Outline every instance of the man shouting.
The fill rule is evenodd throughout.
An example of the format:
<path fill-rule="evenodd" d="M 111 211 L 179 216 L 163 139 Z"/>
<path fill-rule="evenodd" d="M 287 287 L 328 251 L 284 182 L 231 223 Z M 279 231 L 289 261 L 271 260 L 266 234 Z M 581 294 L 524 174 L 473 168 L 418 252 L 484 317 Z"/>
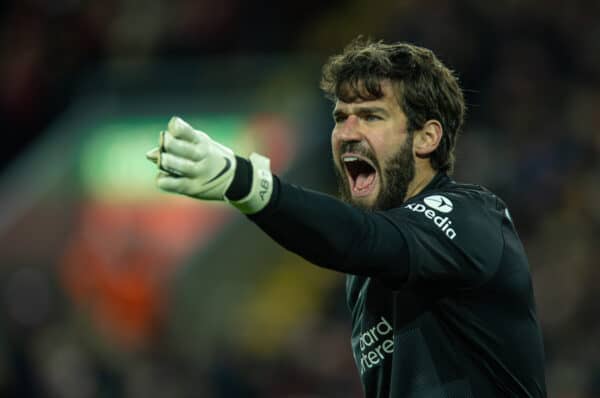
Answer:
<path fill-rule="evenodd" d="M 334 102 L 334 126 L 331 136 L 333 161 L 339 184 L 340 199 L 289 184 L 271 173 L 268 159 L 255 153 L 245 159 L 174 116 L 160 137 L 160 145 L 146 155 L 159 166 L 157 185 L 163 190 L 200 199 L 225 201 L 238 208 L 279 244 L 317 265 L 347 274 L 346 297 L 352 316 L 352 348 L 366 398 L 546 397 L 542 336 L 536 314 L 528 261 L 504 201 L 479 185 L 459 184 L 449 177 L 453 169 L 456 140 L 463 124 L 465 106 L 462 91 L 454 74 L 427 49 L 404 43 L 392 44 L 355 40 L 341 54 L 331 57 L 323 69 L 321 87 Z"/>

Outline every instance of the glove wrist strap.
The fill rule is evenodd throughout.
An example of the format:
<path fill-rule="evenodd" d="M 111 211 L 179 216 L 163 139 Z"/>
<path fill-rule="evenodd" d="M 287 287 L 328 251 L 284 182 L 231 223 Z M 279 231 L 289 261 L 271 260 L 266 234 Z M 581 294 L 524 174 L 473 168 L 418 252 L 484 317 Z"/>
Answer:
<path fill-rule="evenodd" d="M 248 159 L 252 165 L 252 183 L 250 192 L 246 197 L 236 201 L 228 201 L 235 207 L 245 214 L 253 214 L 259 212 L 268 204 L 272 194 L 273 188 L 273 178 L 270 169 L 270 159 L 256 153 L 252 153 Z"/>

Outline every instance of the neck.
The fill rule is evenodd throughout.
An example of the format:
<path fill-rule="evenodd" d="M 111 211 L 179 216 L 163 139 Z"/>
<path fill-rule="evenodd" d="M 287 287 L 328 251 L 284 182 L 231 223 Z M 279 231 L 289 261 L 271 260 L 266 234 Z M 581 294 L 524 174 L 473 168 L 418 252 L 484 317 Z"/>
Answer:
<path fill-rule="evenodd" d="M 407 192 L 405 197 L 405 201 L 415 196 L 421 192 L 431 181 L 436 175 L 436 171 L 430 167 L 417 167 L 416 171 L 415 176 L 408 186 Z"/>

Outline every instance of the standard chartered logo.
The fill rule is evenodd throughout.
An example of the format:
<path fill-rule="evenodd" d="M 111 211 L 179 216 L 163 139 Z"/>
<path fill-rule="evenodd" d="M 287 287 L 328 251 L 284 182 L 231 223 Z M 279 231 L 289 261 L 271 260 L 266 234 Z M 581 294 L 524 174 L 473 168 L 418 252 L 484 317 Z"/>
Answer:
<path fill-rule="evenodd" d="M 433 222 L 449 239 L 453 240 L 457 235 L 455 230 L 451 227 L 452 223 L 448 216 L 443 217 L 437 214 L 435 210 L 436 210 L 442 213 L 450 213 L 453 209 L 453 204 L 447 197 L 440 195 L 432 195 L 422 199 L 425 204 L 417 203 L 411 203 L 404 207 L 418 213 L 423 213 L 425 217 L 433 221 Z"/>
<path fill-rule="evenodd" d="M 386 355 L 393 353 L 394 342 L 393 339 L 393 329 L 389 322 L 382 316 L 381 321 L 371 328 L 360 334 L 359 345 L 361 353 L 360 364 L 360 371 L 362 375 L 367 370 L 380 364 L 384 359 Z"/>

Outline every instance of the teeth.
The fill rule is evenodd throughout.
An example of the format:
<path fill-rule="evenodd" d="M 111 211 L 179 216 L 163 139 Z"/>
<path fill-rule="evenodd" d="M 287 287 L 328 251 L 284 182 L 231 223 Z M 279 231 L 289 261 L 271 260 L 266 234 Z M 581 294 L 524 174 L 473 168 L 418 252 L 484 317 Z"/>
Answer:
<path fill-rule="evenodd" d="M 356 157 L 352 156 L 348 156 L 341 159 L 345 162 L 351 162 L 356 161 L 359 159 Z"/>

